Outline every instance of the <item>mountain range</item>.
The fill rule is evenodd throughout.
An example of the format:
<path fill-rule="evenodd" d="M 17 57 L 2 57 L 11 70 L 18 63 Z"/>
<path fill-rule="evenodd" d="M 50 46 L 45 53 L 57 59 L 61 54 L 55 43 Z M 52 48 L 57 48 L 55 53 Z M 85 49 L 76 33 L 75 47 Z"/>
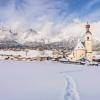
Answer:
<path fill-rule="evenodd" d="M 52 42 L 50 39 L 45 36 L 41 37 L 43 36 L 38 32 L 33 29 L 30 29 L 26 31 L 22 32 L 17 32 L 13 30 L 12 30 L 4 27 L 0 28 L 0 48 L 42 48 L 46 49 L 59 48 L 67 48 L 69 50 L 75 49 L 74 48 L 77 43 L 77 40 L 82 37 L 78 36 L 76 36 L 75 38 L 75 36 L 60 40 L 61 41 L 57 41 L 57 40 Z M 100 50 L 100 41 L 99 41 L 95 39 L 93 39 L 93 49 L 96 50 Z"/>

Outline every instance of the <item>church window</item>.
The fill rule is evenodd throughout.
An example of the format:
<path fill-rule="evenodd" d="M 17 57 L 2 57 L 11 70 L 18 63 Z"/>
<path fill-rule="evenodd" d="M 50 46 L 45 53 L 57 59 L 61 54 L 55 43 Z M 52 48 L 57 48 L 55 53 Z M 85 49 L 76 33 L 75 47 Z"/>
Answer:
<path fill-rule="evenodd" d="M 87 40 L 89 40 L 89 37 L 87 37 Z"/>

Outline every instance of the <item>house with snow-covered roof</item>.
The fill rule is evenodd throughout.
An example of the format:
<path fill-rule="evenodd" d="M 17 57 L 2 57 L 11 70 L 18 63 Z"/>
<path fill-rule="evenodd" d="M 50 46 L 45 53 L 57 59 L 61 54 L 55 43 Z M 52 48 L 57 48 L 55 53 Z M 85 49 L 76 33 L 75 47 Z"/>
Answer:
<path fill-rule="evenodd" d="M 87 22 L 86 28 L 86 32 L 84 38 L 84 42 L 78 41 L 78 42 L 76 46 L 69 56 L 68 57 L 69 60 L 72 61 L 77 61 L 83 58 L 87 59 L 88 61 L 92 61 L 92 34 L 89 29 L 90 29 L 90 26 Z"/>

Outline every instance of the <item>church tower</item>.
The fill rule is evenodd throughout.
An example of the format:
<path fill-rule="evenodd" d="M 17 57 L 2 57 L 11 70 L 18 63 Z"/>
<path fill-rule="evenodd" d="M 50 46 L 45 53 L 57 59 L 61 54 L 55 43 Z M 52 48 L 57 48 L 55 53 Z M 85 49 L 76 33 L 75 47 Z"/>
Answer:
<path fill-rule="evenodd" d="M 89 29 L 90 29 L 90 25 L 87 23 L 86 27 L 84 28 L 86 28 L 85 39 L 85 44 L 86 54 L 86 58 L 90 61 L 92 61 L 92 34 Z"/>

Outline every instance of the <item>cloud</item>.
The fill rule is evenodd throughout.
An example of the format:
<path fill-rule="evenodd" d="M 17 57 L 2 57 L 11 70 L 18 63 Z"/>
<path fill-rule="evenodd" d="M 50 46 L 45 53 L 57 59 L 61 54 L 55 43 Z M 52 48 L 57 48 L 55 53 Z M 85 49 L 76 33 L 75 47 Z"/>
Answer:
<path fill-rule="evenodd" d="M 84 26 L 88 20 L 91 24 L 91 31 L 93 30 L 93 35 L 94 33 L 96 38 L 100 37 L 99 33 L 99 29 L 96 27 L 99 27 L 100 20 L 100 16 L 99 12 L 100 10 L 99 6 L 97 9 L 96 5 L 99 4 L 99 0 L 86 0 L 79 2 L 79 0 L 39 0 L 0 0 L 0 21 L 2 25 L 5 25 L 10 28 L 17 31 L 22 30 L 26 30 L 30 28 L 32 28 L 38 32 L 39 32 L 38 37 L 41 38 L 47 38 L 51 40 L 51 41 L 55 41 L 59 40 L 66 39 L 71 36 L 83 35 L 85 33 L 85 29 Z M 34 36 L 33 37 L 28 39 L 28 40 L 32 41 Z M 21 32 L 19 32 L 20 34 L 20 36 L 22 36 Z M 20 38 L 24 41 L 24 38 Z M 95 7 L 94 9 L 92 8 Z M 53 39 L 52 37 L 53 35 Z M 92 27 L 93 25 L 93 28 Z"/>
<path fill-rule="evenodd" d="M 5 23 L 16 20 L 21 22 L 22 19 L 24 19 L 25 23 L 29 25 L 30 23 L 30 26 L 35 24 L 39 22 L 39 19 L 43 16 L 45 16 L 45 18 L 51 20 L 55 19 L 58 14 L 67 7 L 67 3 L 65 1 L 65 5 L 63 2 L 64 0 L 61 1 L 57 0 L 52 1 L 46 0 L 27 0 L 29 1 L 25 0 L 7 0 L 9 1 L 3 0 L 5 1 L 1 0 L 0 3 L 3 6 L 0 6 L 1 10 L 0 11 L 0 16 L 1 14 L 0 20 Z"/>
<path fill-rule="evenodd" d="M 87 3 L 86 7 L 85 5 L 85 10 L 88 10 L 89 9 L 99 2 L 99 0 L 90 0 L 89 3 Z"/>
<path fill-rule="evenodd" d="M 56 41 L 59 40 L 59 41 L 63 40 L 67 40 L 72 37 L 77 37 L 84 36 L 84 35 L 86 31 L 85 27 L 86 23 L 87 22 L 82 22 L 81 20 L 77 19 L 72 19 L 75 20 L 71 23 L 67 25 L 63 25 L 59 27 L 59 34 L 56 34 L 52 39 L 52 41 Z M 93 40 L 94 39 L 100 40 L 100 33 L 99 35 L 100 31 L 99 29 L 100 25 L 100 21 L 96 21 L 98 22 L 92 22 L 90 23 L 91 27 L 90 30 L 93 36 Z"/>

